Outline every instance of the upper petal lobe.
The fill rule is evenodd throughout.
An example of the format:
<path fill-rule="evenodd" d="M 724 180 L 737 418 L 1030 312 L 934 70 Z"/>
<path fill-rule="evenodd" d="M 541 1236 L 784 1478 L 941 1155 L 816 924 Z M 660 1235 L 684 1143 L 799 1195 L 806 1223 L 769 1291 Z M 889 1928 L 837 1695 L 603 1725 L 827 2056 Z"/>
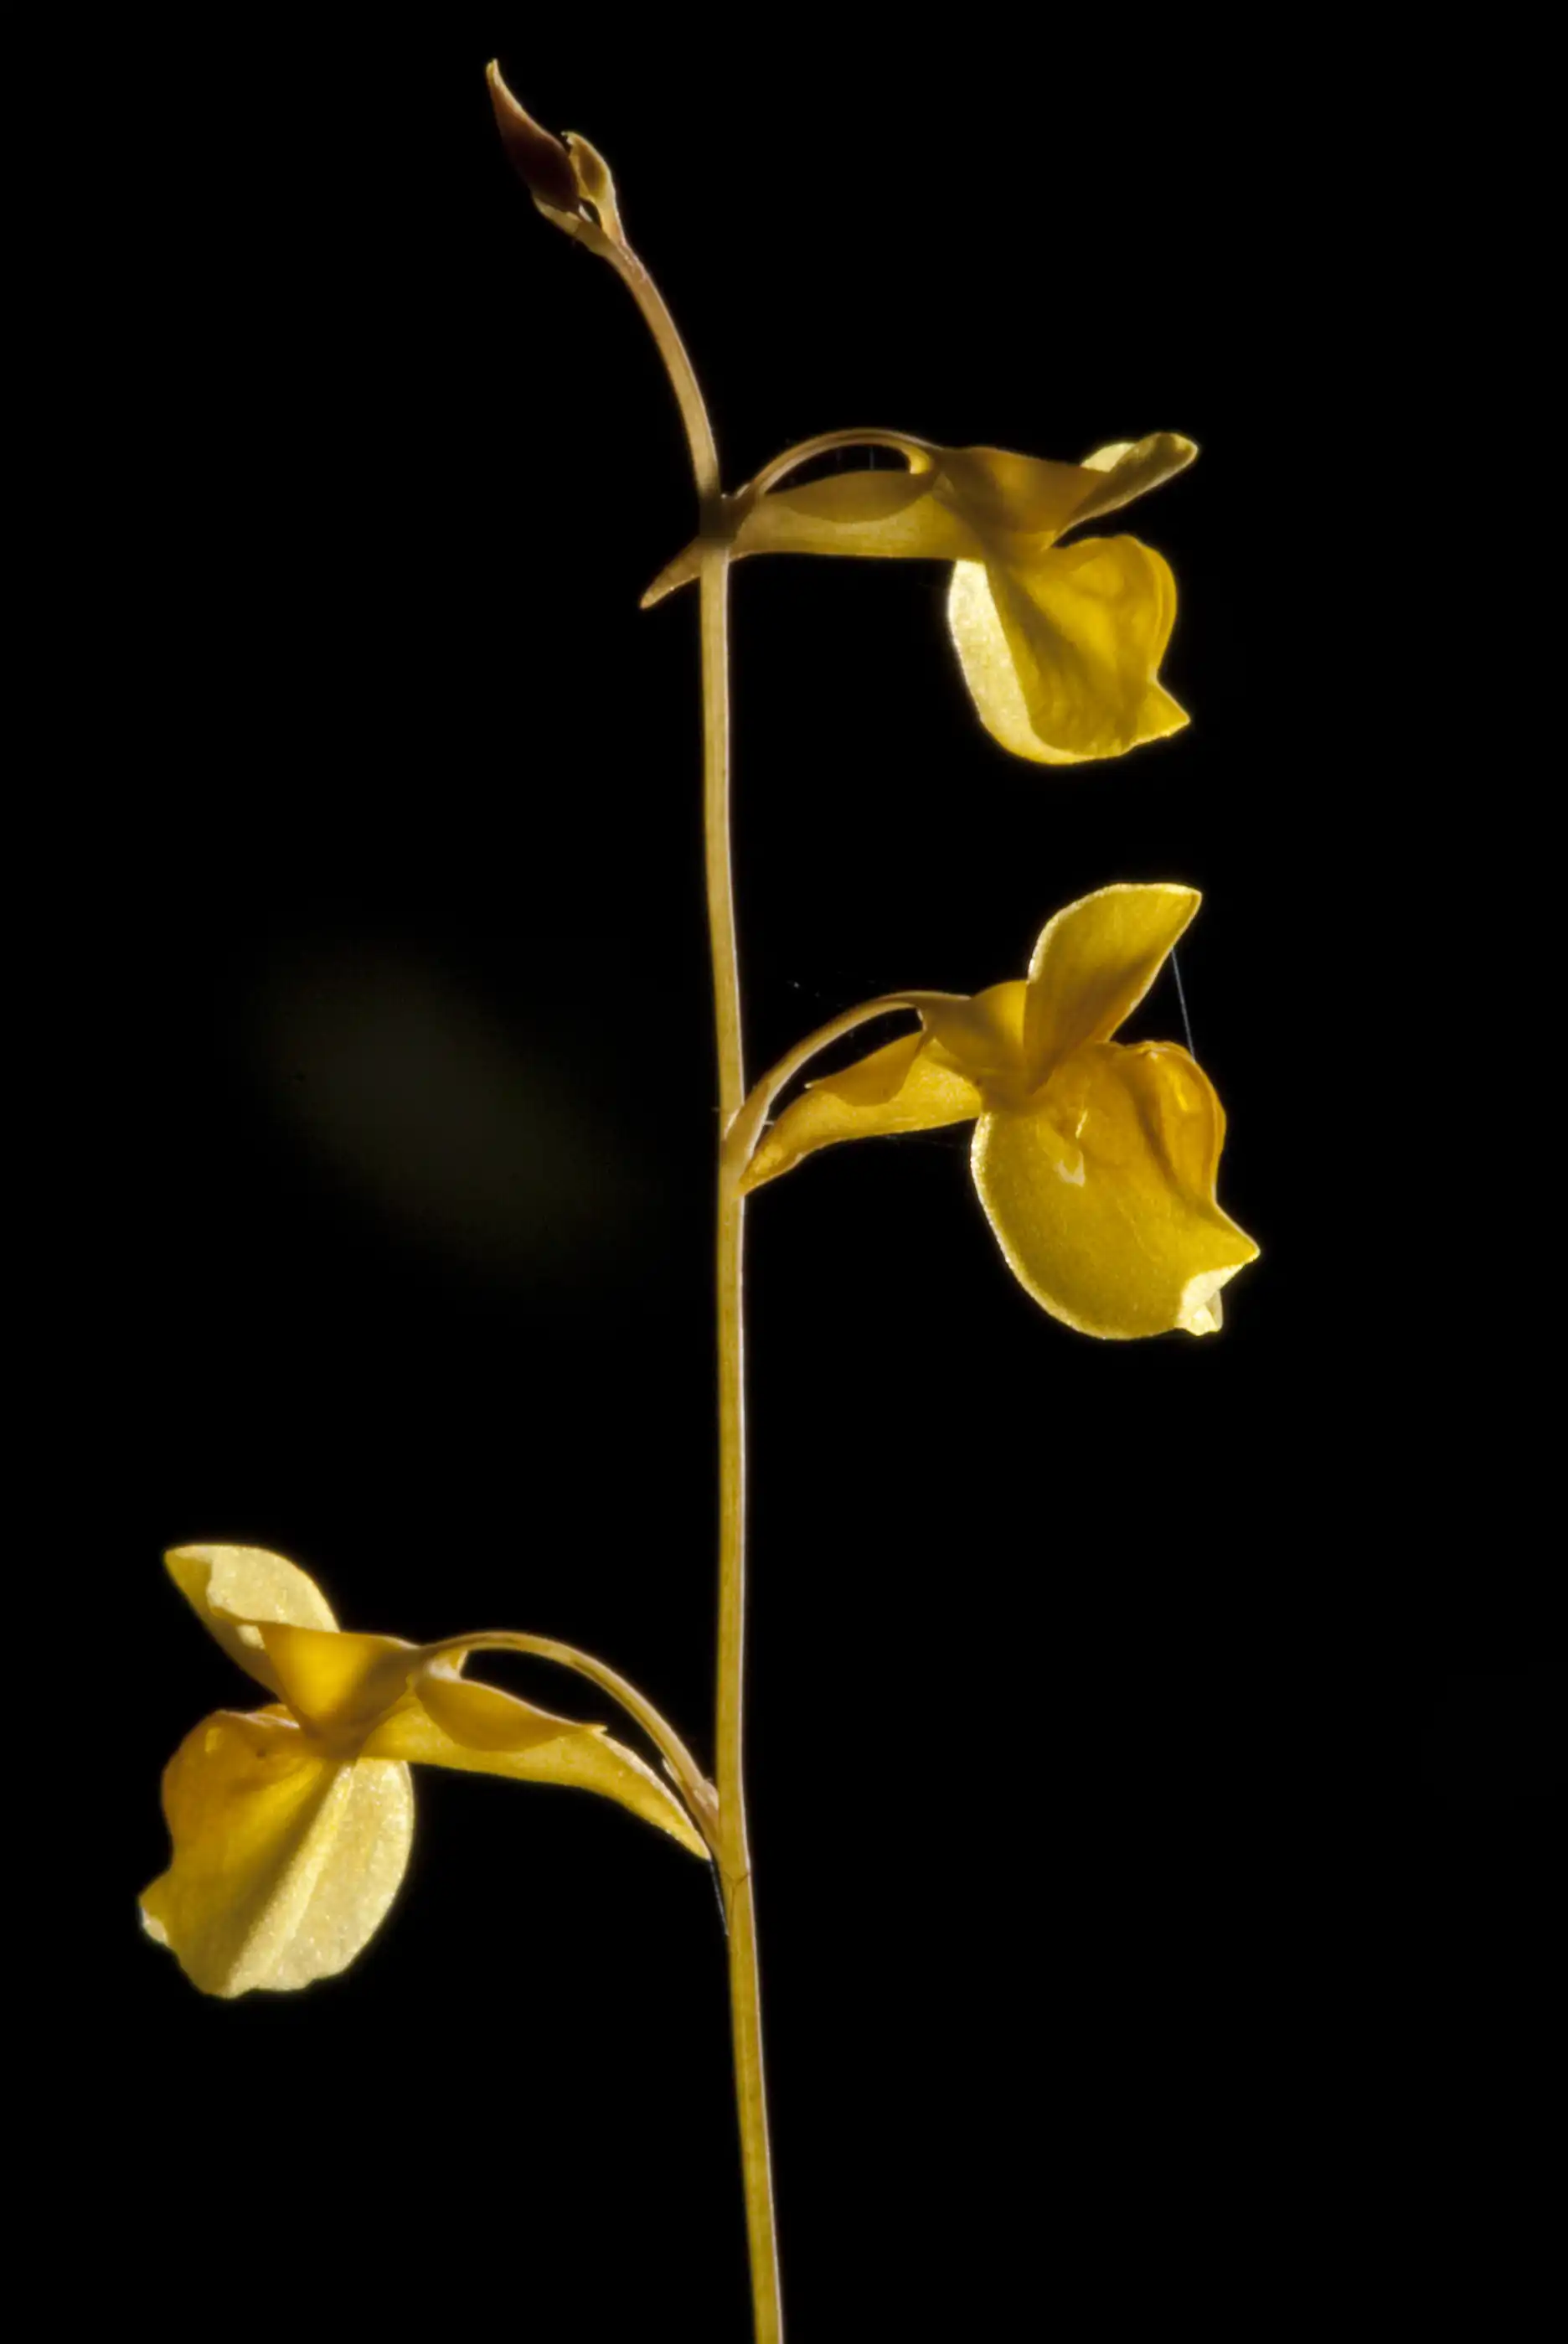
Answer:
<path fill-rule="evenodd" d="M 1056 914 L 1040 934 L 1031 959 L 1024 1026 L 1024 1052 L 1033 1087 L 1044 1082 L 1056 1066 L 1086 1044 L 1109 1040 L 1148 992 L 1169 954 L 1199 907 L 1197 890 L 1170 883 L 1113 884 L 1093 892 Z"/>
<path fill-rule="evenodd" d="M 259 1622 L 288 1623 L 309 1630 L 330 1632 L 337 1627 L 333 1613 L 320 1590 L 306 1572 L 279 1554 L 248 1546 L 215 1544 L 186 1546 L 170 1551 L 164 1559 L 170 1575 L 204 1625 L 238 1664 L 276 1696 L 281 1693 L 276 1672 L 267 1657 Z"/>

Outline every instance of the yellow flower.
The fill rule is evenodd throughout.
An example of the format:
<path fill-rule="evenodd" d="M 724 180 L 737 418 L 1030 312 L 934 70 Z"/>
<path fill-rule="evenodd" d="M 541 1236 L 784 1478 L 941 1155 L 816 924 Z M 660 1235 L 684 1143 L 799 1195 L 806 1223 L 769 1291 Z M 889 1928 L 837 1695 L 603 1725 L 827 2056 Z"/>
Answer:
<path fill-rule="evenodd" d="M 1179 1329 L 1209 1334 L 1221 1323 L 1220 1288 L 1259 1249 L 1217 1205 L 1214 1189 L 1225 1117 L 1210 1083 L 1188 1051 L 1172 1043 L 1118 1044 L 1110 1038 L 1140 1000 L 1200 902 L 1196 891 L 1177 885 L 1115 885 L 1098 891 L 1056 914 L 1040 935 L 1027 979 L 996 985 L 968 1000 L 914 995 L 926 1030 L 892 1043 L 843 1072 L 814 1083 L 775 1119 L 751 1157 L 742 1185 L 750 1191 L 788 1170 L 813 1150 L 844 1139 L 928 1128 L 977 1117 L 971 1160 L 976 1187 L 1006 1258 L 1026 1288 L 1054 1316 L 1085 1333 L 1124 1339 Z"/>
<path fill-rule="evenodd" d="M 486 1637 L 421 1647 L 387 1637 L 342 1633 L 315 1581 L 291 1562 L 261 1549 L 191 1545 L 166 1557 L 170 1574 L 213 1636 L 276 1699 L 256 1713 L 217 1712 L 187 1735 L 164 1773 L 164 1807 L 173 1843 L 173 1864 L 141 1896 L 143 1924 L 205 1993 L 231 1997 L 258 1987 L 289 1989 L 342 1970 L 362 1948 L 388 1912 L 408 1863 L 414 1818 L 409 1761 L 589 1788 L 618 1801 L 705 1857 L 708 1851 L 678 1802 L 647 1766 L 593 1726 L 582 1726 L 460 1675 L 466 1652 Z"/>
<path fill-rule="evenodd" d="M 888 434 L 864 435 L 899 447 L 911 470 L 854 472 L 796 486 L 743 490 L 730 503 L 736 556 L 770 551 L 952 561 L 948 625 L 980 719 L 1006 749 L 1038 762 L 1061 764 L 1113 756 L 1182 728 L 1188 716 L 1157 680 L 1176 613 L 1176 583 L 1164 558 L 1132 536 L 1094 537 L 1062 545 L 1065 533 L 1141 495 L 1186 466 L 1198 452 L 1192 442 L 1168 432 L 1099 449 L 1077 466 L 981 448 L 946 450 Z M 698 547 L 692 545 L 666 569 L 643 599 L 646 607 L 696 574 Z M 813 447 L 847 443 L 863 435 L 836 434 Z"/>

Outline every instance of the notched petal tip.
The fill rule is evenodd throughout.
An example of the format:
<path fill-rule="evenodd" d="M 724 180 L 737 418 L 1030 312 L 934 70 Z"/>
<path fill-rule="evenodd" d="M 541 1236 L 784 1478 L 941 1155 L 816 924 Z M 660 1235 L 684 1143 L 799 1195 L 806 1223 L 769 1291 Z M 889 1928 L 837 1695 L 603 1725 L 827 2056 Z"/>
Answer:
<path fill-rule="evenodd" d="M 1229 1268 L 1204 1273 L 1189 1280 L 1181 1296 L 1177 1323 L 1179 1328 L 1198 1337 L 1219 1332 L 1223 1323 L 1222 1288 L 1241 1264 Z"/>

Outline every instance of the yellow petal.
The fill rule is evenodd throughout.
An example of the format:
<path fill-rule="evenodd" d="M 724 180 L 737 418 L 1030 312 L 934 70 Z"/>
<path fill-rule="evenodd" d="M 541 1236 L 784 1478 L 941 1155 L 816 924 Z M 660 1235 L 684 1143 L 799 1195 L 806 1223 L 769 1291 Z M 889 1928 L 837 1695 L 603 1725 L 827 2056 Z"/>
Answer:
<path fill-rule="evenodd" d="M 461 1677 L 449 1658 L 422 1672 L 415 1686 L 415 1696 L 445 1733 L 468 1749 L 520 1752 L 583 1730 L 579 1722 L 539 1709 L 503 1690 Z"/>
<path fill-rule="evenodd" d="M 1201 899 L 1197 890 L 1175 884 L 1110 884 L 1058 911 L 1041 932 L 1031 960 L 1024 1026 L 1024 1052 L 1032 1087 L 1043 1083 L 1056 1066 L 1085 1044 L 1108 1040 L 1145 995 L 1169 953 L 1197 911 Z"/>
<path fill-rule="evenodd" d="M 1065 764 L 1081 762 L 1075 754 L 1044 741 L 1035 730 L 1014 656 L 996 609 L 986 568 L 982 563 L 967 561 L 956 564 L 950 579 L 947 609 L 949 628 L 966 681 L 980 719 L 996 740 L 1011 753 L 1042 763 Z"/>
<path fill-rule="evenodd" d="M 977 1084 L 1022 1073 L 1024 1026 L 1027 985 L 1017 979 L 994 985 L 969 998 L 921 1004 L 921 1015 L 926 1028 L 965 1074 Z"/>
<path fill-rule="evenodd" d="M 953 560 L 978 551 L 976 540 L 961 518 L 934 493 L 939 476 L 933 471 L 877 470 L 834 475 L 771 491 L 759 498 L 736 534 L 735 552 L 803 552 L 869 558 Z"/>
<path fill-rule="evenodd" d="M 1005 747 L 1040 762 L 1071 762 L 1112 756 L 1180 728 L 1187 717 L 1158 683 L 1158 667 L 1168 641 L 1176 608 L 1175 582 L 1163 558 L 1134 538 L 1091 539 L 1048 550 L 1025 568 L 990 564 L 980 579 L 965 564 L 956 568 L 949 592 L 948 622 L 978 714 Z"/>
<path fill-rule="evenodd" d="M 450 1729 L 494 1734 L 500 1730 L 498 1712 L 491 1708 L 481 1723 L 472 1706 L 456 1697 L 482 1690 L 432 1670 L 420 1682 L 419 1698 L 405 1704 L 378 1726 L 366 1745 L 366 1757 L 377 1756 L 587 1789 L 612 1799 L 672 1835 L 692 1853 L 706 1861 L 709 1851 L 675 1796 L 645 1763 L 595 1726 L 574 1726 L 542 1743 L 532 1738 L 535 1713 L 519 1702 L 518 1743 L 510 1747 L 494 1740 L 466 1742 Z M 512 1698 L 486 1688 L 499 1703 Z"/>
<path fill-rule="evenodd" d="M 833 475 L 766 491 L 746 511 L 732 544 L 735 557 L 762 551 L 956 561 L 989 559 L 1003 566 L 1034 560 L 1067 529 L 1142 495 L 1192 460 L 1197 448 L 1179 435 L 1167 433 L 1101 449 L 1079 465 L 1044 460 L 991 448 L 932 449 L 908 471 L 875 470 Z M 701 541 L 693 541 L 666 566 L 642 599 L 648 608 L 697 576 Z"/>
<path fill-rule="evenodd" d="M 1088 486 L 1073 516 L 1073 526 L 1125 505 L 1152 490 L 1192 462 L 1199 451 L 1195 444 L 1178 434 L 1158 433 L 1134 443 L 1118 443 L 1098 450 L 1084 460 L 1084 470 L 1101 474 L 1101 480 Z"/>
<path fill-rule="evenodd" d="M 928 1035 L 917 1034 L 895 1041 L 843 1071 L 813 1083 L 785 1108 L 763 1137 L 740 1184 L 745 1194 L 779 1177 L 817 1148 L 846 1139 L 934 1128 L 976 1116 L 983 1104 L 979 1091 L 963 1073 L 946 1062 Z"/>
<path fill-rule="evenodd" d="M 1259 1249 L 1214 1201 L 1214 1177 L 1223 1134 L 1223 1115 L 1210 1084 L 1187 1053 L 1168 1044 L 1127 1048 L 1109 1043 L 1090 1045 L 1060 1066 L 1029 1113 L 986 1113 L 977 1125 L 971 1160 L 977 1190 L 1005 1256 L 1025 1288 L 1053 1315 L 1078 1330 L 1106 1338 L 1133 1338 L 1180 1328 L 1193 1333 L 1211 1332 L 1219 1325 L 1219 1290 Z"/>
<path fill-rule="evenodd" d="M 260 1627 L 264 1651 L 275 1674 L 280 1696 L 290 1711 L 322 1741 L 340 1751 L 359 1746 L 377 1721 L 401 1699 L 421 1658 L 420 1649 L 395 1638 L 317 1630 L 268 1622 Z"/>
<path fill-rule="evenodd" d="M 268 1551 L 236 1545 L 191 1545 L 170 1551 L 165 1557 L 167 1570 L 208 1631 L 239 1665 L 275 1695 L 281 1693 L 276 1672 L 266 1655 L 258 1622 L 284 1622 L 312 1630 L 331 1631 L 337 1626 L 330 1607 L 314 1581 L 293 1563 Z"/>
<path fill-rule="evenodd" d="M 1034 458 L 992 448 L 976 447 L 941 451 L 942 498 L 964 516 L 990 558 L 1007 558 L 1010 550 L 1039 553 L 1078 517 L 1085 501 L 1101 486 L 1097 475 L 1085 466 Z"/>
<path fill-rule="evenodd" d="M 881 470 L 837 474 L 771 490 L 757 500 L 736 533 L 735 552 L 791 551 L 880 558 L 956 560 L 1037 553 L 1086 514 L 1125 503 L 1191 459 L 1191 444 L 1163 436 L 1118 450 L 1110 471 L 985 447 L 933 450 L 926 468 L 904 472 Z"/>
<path fill-rule="evenodd" d="M 943 479 L 938 493 L 960 510 L 985 542 L 989 557 L 1005 565 L 1028 552 L 1037 554 L 1067 529 L 1141 496 L 1191 461 L 1198 451 L 1194 444 L 1176 434 L 1161 433 L 1134 443 L 1118 443 L 1099 450 L 1078 464 L 1055 462 L 984 447 L 938 452 Z"/>
<path fill-rule="evenodd" d="M 291 1719 L 267 1713 L 217 1713 L 188 1734 L 165 1773 L 163 1803 L 175 1848 L 171 1867 L 145 1892 L 140 1903 L 147 1932 L 173 1951 L 200 1990 L 227 1998 L 256 1988 L 291 1989 L 345 1968 L 382 1921 L 404 1874 L 412 1835 L 412 1790 L 406 1767 L 388 1762 L 337 1763 L 322 1756 Z"/>
<path fill-rule="evenodd" d="M 932 470 L 882 470 L 834 475 L 766 492 L 751 506 L 731 543 L 733 559 L 765 552 L 892 559 L 955 560 L 980 552 L 979 543 L 960 515 L 934 494 L 939 476 Z M 665 567 L 641 599 L 646 610 L 697 576 L 702 541 L 694 540 Z"/>

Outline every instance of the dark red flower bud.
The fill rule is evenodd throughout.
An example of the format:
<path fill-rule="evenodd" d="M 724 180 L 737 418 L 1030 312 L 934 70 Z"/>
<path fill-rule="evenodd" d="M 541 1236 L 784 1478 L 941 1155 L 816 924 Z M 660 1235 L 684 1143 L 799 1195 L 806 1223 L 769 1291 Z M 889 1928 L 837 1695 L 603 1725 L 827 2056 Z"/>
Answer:
<path fill-rule="evenodd" d="M 510 161 L 535 199 L 564 213 L 576 213 L 581 204 L 581 188 L 570 153 L 561 142 L 537 124 L 508 89 L 494 61 L 487 66 L 487 77 L 497 125 Z"/>

